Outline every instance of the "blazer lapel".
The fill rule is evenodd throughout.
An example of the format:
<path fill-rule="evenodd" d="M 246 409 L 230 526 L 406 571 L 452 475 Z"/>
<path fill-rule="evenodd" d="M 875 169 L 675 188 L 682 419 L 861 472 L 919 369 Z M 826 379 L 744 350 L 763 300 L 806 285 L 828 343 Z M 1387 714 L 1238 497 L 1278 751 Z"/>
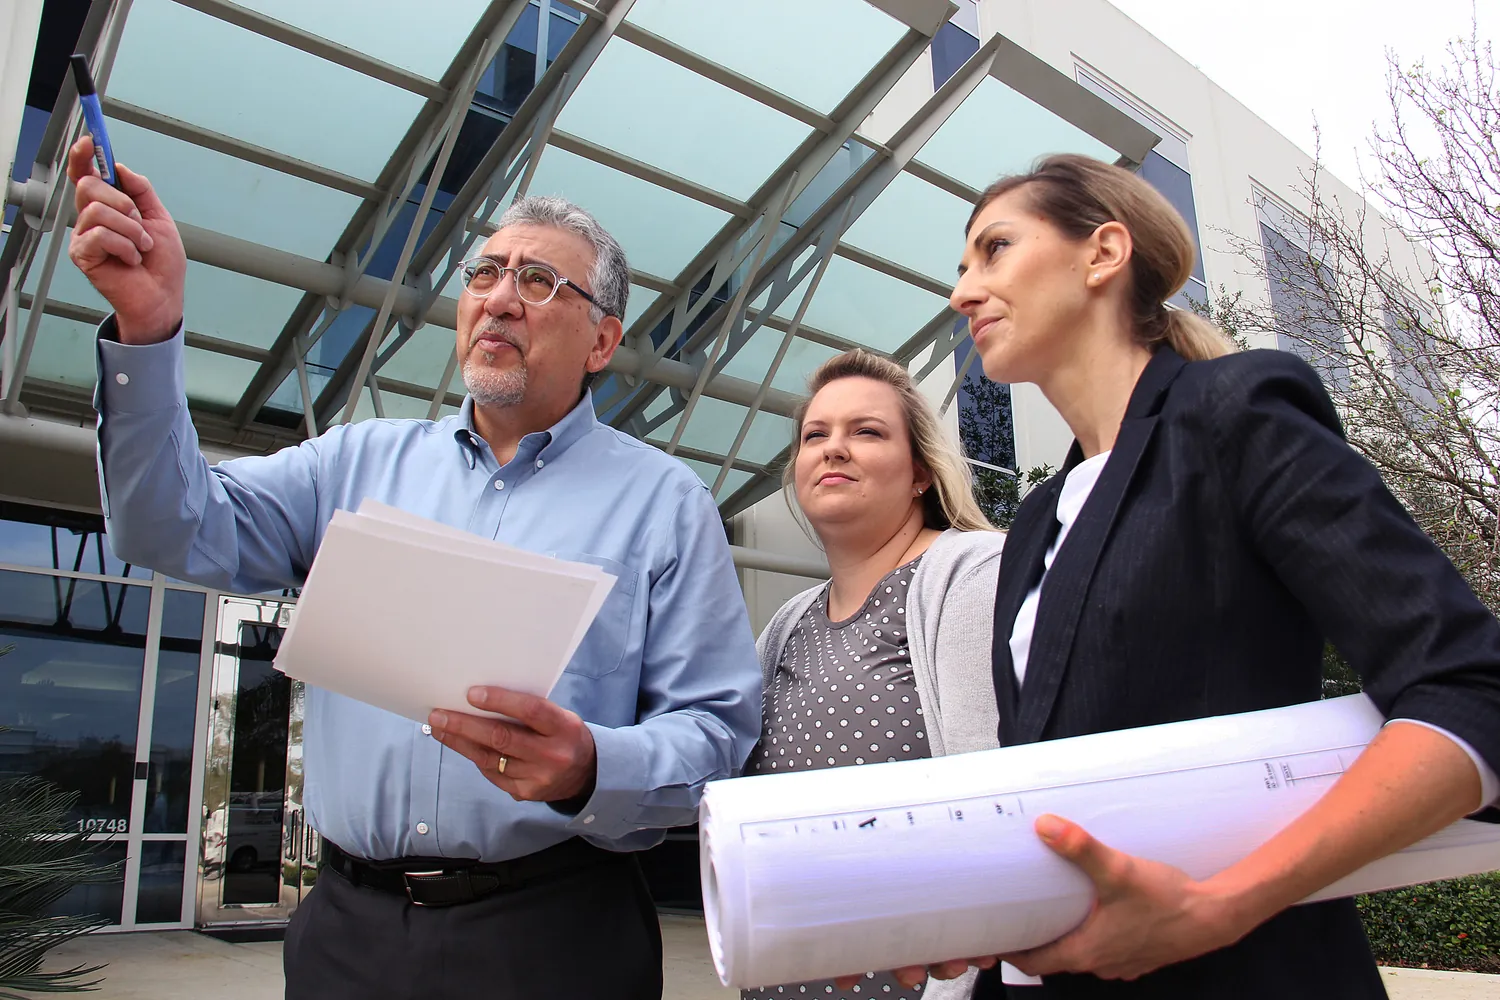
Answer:
<path fill-rule="evenodd" d="M 1002 746 L 1012 742 L 1019 705 L 1019 695 L 1009 643 L 1015 620 L 1026 595 L 1042 576 L 1045 555 L 1059 526 L 1056 517 L 1057 502 L 1064 476 L 1059 474 L 1037 488 L 1021 507 L 1008 533 L 997 586 L 992 647 L 992 670 L 999 714 L 999 736 Z"/>
<path fill-rule="evenodd" d="M 1052 714 L 1069 661 L 1079 620 L 1101 555 L 1113 529 L 1123 501 L 1155 431 L 1165 393 L 1186 362 L 1169 347 L 1159 348 L 1136 384 L 1109 459 L 1045 578 L 1015 725 L 1008 743 L 1029 743 L 1041 739 Z M 1082 456 L 1075 441 L 1068 468 Z M 1056 497 L 1051 506 L 1055 525 Z"/>

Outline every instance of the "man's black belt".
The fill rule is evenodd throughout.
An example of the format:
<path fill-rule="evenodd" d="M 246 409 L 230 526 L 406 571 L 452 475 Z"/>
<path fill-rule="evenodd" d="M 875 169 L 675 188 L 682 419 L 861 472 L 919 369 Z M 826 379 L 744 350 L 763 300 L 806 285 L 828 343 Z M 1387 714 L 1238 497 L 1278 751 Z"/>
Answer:
<path fill-rule="evenodd" d="M 629 859 L 630 855 L 607 851 L 575 837 L 546 849 L 511 860 L 492 863 L 450 858 L 404 858 L 370 862 L 352 856 L 331 842 L 324 841 L 323 864 L 353 884 L 405 897 L 413 904 L 426 907 L 450 906 L 476 901 L 499 892 L 514 890 L 547 878 L 609 862 Z"/>

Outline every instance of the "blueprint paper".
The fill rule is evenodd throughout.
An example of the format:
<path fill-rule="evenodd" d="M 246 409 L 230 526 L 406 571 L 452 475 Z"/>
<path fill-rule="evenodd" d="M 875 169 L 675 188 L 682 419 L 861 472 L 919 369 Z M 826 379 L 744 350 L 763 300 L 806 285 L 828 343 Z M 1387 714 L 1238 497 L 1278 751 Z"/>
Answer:
<path fill-rule="evenodd" d="M 492 716 L 467 702 L 469 687 L 489 684 L 544 697 L 551 692 L 616 580 L 597 567 L 527 552 L 366 500 L 356 513 L 336 511 L 326 531 L 274 665 L 288 676 L 424 723 L 435 708 Z"/>
<path fill-rule="evenodd" d="M 708 784 L 700 808 L 700 847 L 706 919 L 715 966 L 725 985 L 752 988 L 1037 947 L 1080 924 L 1092 903 L 1091 882 L 1043 846 L 1031 827 L 1037 816 L 1050 812 L 1077 822 L 1108 846 L 1177 866 L 1195 878 L 1206 878 L 1248 855 L 1313 804 L 1342 774 L 1385 721 L 1365 695 L 1302 705 L 932 759 L 740 778 Z M 1500 868 L 1500 826 L 1464 820 L 1398 854 L 1373 863 L 1311 898 L 1325 899 Z"/>

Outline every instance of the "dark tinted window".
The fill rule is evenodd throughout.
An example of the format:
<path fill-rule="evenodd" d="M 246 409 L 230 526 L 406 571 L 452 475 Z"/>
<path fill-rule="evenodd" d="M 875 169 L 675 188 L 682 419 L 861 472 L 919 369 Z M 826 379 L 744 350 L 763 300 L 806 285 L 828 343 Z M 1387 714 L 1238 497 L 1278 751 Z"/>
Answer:
<path fill-rule="evenodd" d="M 931 47 L 934 87 L 939 88 L 953 76 L 966 60 L 976 53 L 980 46 L 978 39 L 951 21 L 942 26 L 934 37 Z"/>
<path fill-rule="evenodd" d="M 1265 250 L 1270 297 L 1278 326 L 1278 348 L 1300 355 L 1312 365 L 1331 389 L 1348 388 L 1349 372 L 1344 360 L 1343 333 L 1336 320 L 1335 305 L 1320 293 L 1310 254 L 1265 224 L 1261 224 L 1262 243 Z"/>
<path fill-rule="evenodd" d="M 149 588 L 0 571 L 0 649 L 9 649 L 0 659 L 0 725 L 9 729 L 0 733 L 0 777 L 33 773 L 81 796 L 68 820 L 83 832 L 125 833 L 129 821 L 145 646 Z"/>

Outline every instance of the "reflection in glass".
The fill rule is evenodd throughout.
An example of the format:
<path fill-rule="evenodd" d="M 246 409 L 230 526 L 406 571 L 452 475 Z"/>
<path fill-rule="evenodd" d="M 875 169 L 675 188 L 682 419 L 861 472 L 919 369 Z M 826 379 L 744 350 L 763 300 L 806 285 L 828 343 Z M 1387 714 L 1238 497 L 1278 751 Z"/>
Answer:
<path fill-rule="evenodd" d="M 201 648 L 201 637 L 205 598 L 203 594 L 168 590 L 165 595 L 150 746 L 150 761 L 144 829 L 146 833 L 186 833 L 187 827 Z"/>
<path fill-rule="evenodd" d="M 0 571 L 0 647 L 14 646 L 0 661 L 0 725 L 9 729 L 0 734 L 0 778 L 33 773 L 81 795 L 69 820 L 88 833 L 126 833 L 130 811 L 149 595 L 149 588 Z"/>
<path fill-rule="evenodd" d="M 179 923 L 182 918 L 186 843 L 179 841 L 169 842 L 147 842 L 142 845 L 136 916 L 137 923 Z"/>
<path fill-rule="evenodd" d="M 105 537 L 103 519 L 98 515 L 35 507 L 0 500 L 0 563 L 50 569 L 149 579 L 150 572 L 147 568 L 125 564 L 116 558 Z"/>
<path fill-rule="evenodd" d="M 77 916 L 97 914 L 104 916 L 113 925 L 121 924 L 124 890 L 124 864 L 128 847 L 124 843 L 103 844 L 90 861 L 97 868 L 114 868 L 109 876 L 100 882 L 76 885 L 47 909 L 47 914 Z"/>
<path fill-rule="evenodd" d="M 222 902 L 226 904 L 273 904 L 279 901 L 280 862 L 287 755 L 291 680 L 271 666 L 284 630 L 272 625 L 243 622 L 240 628 L 233 747 L 230 765 L 230 787 Z"/>

